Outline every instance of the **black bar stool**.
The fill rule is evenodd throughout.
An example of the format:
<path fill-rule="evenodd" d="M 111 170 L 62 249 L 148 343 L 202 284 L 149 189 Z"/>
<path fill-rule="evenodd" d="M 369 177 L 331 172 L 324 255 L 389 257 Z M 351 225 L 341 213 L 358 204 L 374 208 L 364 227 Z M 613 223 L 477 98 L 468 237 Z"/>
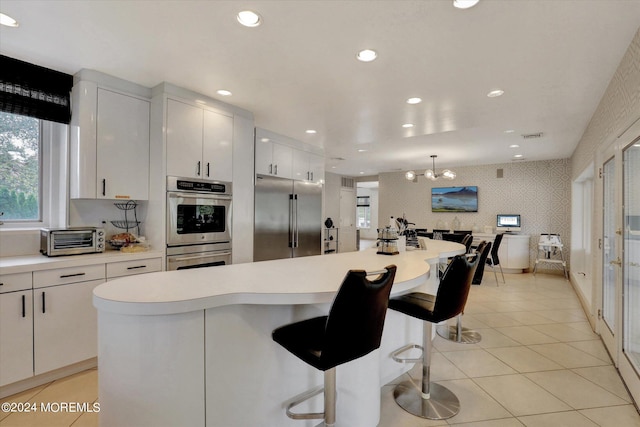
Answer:
<path fill-rule="evenodd" d="M 442 278 L 436 296 L 418 292 L 411 293 L 390 299 L 389 308 L 419 319 L 423 320 L 422 369 L 422 382 L 421 391 L 411 380 L 403 382 L 396 386 L 394 393 L 395 400 L 404 410 L 419 417 L 438 420 L 449 418 L 457 414 L 460 408 L 459 399 L 447 388 L 438 384 L 430 382 L 430 368 L 432 341 L 432 324 L 453 318 L 462 311 L 466 302 L 474 273 L 478 265 L 479 257 L 475 255 L 470 262 L 465 255 L 456 255 L 449 264 Z M 410 344 L 393 353 L 393 357 L 395 361 L 408 362 L 420 361 L 415 359 L 403 359 L 396 356 L 407 349 L 420 347 L 414 344 Z"/>
<path fill-rule="evenodd" d="M 325 426 L 334 426 L 336 419 L 336 366 L 357 359 L 379 348 L 391 289 L 395 277 L 396 265 L 389 265 L 384 270 L 368 273 L 362 270 L 349 270 L 333 302 L 328 316 L 321 316 L 279 327 L 273 331 L 272 338 L 290 352 L 313 367 L 324 372 L 324 389 L 314 390 L 287 405 L 287 416 L 293 419 L 324 419 Z M 294 413 L 290 409 L 318 394 L 324 390 L 324 413 Z M 370 282 L 366 276 L 374 274 L 379 276 Z"/>
<path fill-rule="evenodd" d="M 457 315 L 456 326 L 442 325 L 437 327 L 436 330 L 439 336 L 454 342 L 466 344 L 474 344 L 480 342 L 482 338 L 479 332 L 466 328 L 462 326 L 462 321 L 463 312 Z M 478 264 L 478 268 L 484 268 L 484 264 L 487 259 L 492 246 L 492 242 L 481 241 L 475 252 L 479 255 Z M 476 268 L 476 272 L 474 275 L 474 280 L 477 278 L 478 272 Z"/>

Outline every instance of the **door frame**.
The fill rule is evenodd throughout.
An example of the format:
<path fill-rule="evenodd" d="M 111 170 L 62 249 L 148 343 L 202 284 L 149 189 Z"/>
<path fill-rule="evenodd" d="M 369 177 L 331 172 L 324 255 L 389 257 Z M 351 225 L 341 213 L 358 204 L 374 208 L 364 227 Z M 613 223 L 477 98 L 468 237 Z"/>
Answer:
<path fill-rule="evenodd" d="M 615 174 L 616 190 L 615 194 L 616 214 L 616 230 L 622 230 L 623 224 L 623 150 L 635 141 L 640 135 L 640 117 L 621 134 L 607 144 L 603 144 L 596 154 L 596 164 L 598 175 L 595 187 L 594 203 L 598 208 L 594 224 L 595 228 L 594 264 L 594 283 L 597 283 L 595 306 L 598 310 L 598 320 L 596 324 L 596 331 L 601 337 L 612 359 L 635 402 L 640 402 L 640 372 L 636 370 L 622 350 L 623 346 L 624 321 L 623 304 L 624 280 L 622 266 L 617 270 L 616 281 L 615 329 L 613 337 L 607 336 L 608 332 L 600 315 L 603 305 L 602 293 L 603 289 L 603 246 L 598 243 L 603 235 L 603 196 L 604 187 L 601 173 L 604 163 L 614 156 L 616 170 Z M 616 254 L 624 263 L 623 244 L 623 235 L 616 235 Z"/>

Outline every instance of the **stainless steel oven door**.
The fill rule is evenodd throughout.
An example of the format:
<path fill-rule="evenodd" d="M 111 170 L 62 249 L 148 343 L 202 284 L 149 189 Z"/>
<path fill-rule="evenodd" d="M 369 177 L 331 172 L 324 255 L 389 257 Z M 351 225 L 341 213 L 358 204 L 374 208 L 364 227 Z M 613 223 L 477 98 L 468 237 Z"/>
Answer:
<path fill-rule="evenodd" d="M 231 241 L 231 196 L 221 195 L 179 192 L 167 192 L 167 245 L 171 246 Z"/>
<path fill-rule="evenodd" d="M 195 247 L 169 248 L 170 249 L 177 249 L 174 251 L 168 251 L 167 262 L 167 270 L 177 270 L 199 268 L 226 265 L 230 265 L 232 253 L 230 249 L 225 249 L 219 250 L 213 245 L 196 245 Z M 186 252 L 184 253 L 176 253 L 178 252 Z"/>

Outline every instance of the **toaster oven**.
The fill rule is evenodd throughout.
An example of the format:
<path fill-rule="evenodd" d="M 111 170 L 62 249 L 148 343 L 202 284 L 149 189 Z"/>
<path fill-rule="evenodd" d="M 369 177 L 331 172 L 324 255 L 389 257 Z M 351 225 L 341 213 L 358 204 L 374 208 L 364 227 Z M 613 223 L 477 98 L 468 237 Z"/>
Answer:
<path fill-rule="evenodd" d="M 95 253 L 104 252 L 105 248 L 105 234 L 104 229 L 93 227 L 73 227 L 71 228 L 43 228 L 40 232 L 40 252 L 44 255 L 51 257 L 56 256 Z"/>

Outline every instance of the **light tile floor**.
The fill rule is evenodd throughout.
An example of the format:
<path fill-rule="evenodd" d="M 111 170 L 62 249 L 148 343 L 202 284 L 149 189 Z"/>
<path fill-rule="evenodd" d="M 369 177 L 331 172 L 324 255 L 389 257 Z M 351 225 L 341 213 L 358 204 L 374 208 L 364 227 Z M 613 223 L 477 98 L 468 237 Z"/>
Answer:
<path fill-rule="evenodd" d="M 598 336 L 592 332 L 571 285 L 560 276 L 549 275 L 513 274 L 505 275 L 507 283 L 496 287 L 493 274 L 487 274 L 481 286 L 473 286 L 463 318 L 463 325 L 476 330 L 483 336 L 479 344 L 457 344 L 436 336 L 431 371 L 433 380 L 451 389 L 460 398 L 461 410 L 455 417 L 442 421 L 423 420 L 406 413 L 392 399 L 394 385 L 407 377 L 403 375 L 382 388 L 382 409 L 380 427 L 420 427 L 458 425 L 478 427 L 546 427 L 567 426 L 640 427 L 640 416 Z M 97 372 L 95 368 L 1 400 L 19 402 L 97 402 Z M 9 414 L 0 412 L 0 426 L 54 427 L 59 426 L 85 427 L 98 425 L 98 413 L 53 413 Z M 417 366 L 409 373 L 419 381 L 421 368 Z M 219 426 L 224 427 L 250 427 L 246 426 Z"/>

